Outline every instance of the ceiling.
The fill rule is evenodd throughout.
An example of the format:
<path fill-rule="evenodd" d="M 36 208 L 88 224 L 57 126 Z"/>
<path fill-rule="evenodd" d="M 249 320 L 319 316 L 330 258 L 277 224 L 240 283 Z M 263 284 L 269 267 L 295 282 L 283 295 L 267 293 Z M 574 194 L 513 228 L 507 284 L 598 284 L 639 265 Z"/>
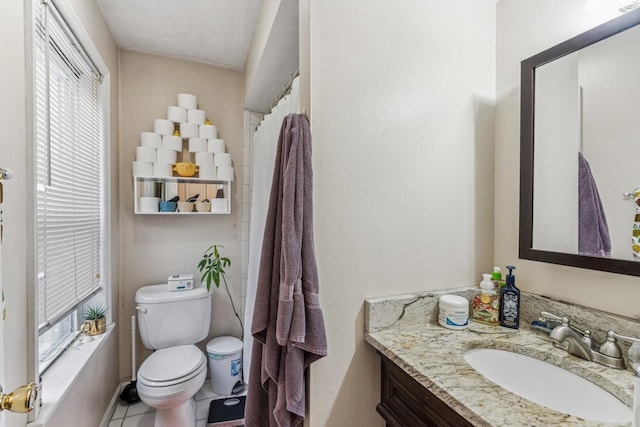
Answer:
<path fill-rule="evenodd" d="M 117 44 L 121 48 L 218 65 L 237 70 L 244 70 L 245 61 L 261 6 L 261 0 L 96 0 Z"/>

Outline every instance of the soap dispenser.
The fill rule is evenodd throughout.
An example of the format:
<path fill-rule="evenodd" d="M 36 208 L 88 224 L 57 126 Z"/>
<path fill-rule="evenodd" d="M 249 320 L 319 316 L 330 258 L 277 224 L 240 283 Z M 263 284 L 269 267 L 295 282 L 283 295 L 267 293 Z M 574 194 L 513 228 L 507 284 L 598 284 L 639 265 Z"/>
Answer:
<path fill-rule="evenodd" d="M 504 287 L 505 283 L 502 277 L 501 269 L 499 267 L 495 266 L 493 268 L 493 272 L 491 276 L 491 279 L 494 284 L 496 289 L 499 295 L 501 290 Z"/>
<path fill-rule="evenodd" d="M 480 288 L 472 303 L 472 318 L 474 321 L 491 325 L 498 325 L 499 321 L 499 296 L 491 279 L 491 274 L 482 274 L 483 279 L 480 284 Z"/>
<path fill-rule="evenodd" d="M 520 309 L 520 290 L 515 285 L 515 277 L 513 274 L 514 266 L 506 266 L 509 272 L 506 278 L 506 284 L 500 292 L 500 304 L 499 321 L 501 326 L 514 329 L 519 329 Z"/>

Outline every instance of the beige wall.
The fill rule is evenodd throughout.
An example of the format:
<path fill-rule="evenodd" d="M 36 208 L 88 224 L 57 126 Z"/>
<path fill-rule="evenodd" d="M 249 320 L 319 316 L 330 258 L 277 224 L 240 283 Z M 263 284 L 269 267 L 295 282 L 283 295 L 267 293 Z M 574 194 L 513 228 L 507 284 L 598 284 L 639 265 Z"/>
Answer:
<path fill-rule="evenodd" d="M 518 260 L 519 147 L 520 101 L 520 61 L 595 26 L 603 19 L 587 15 L 583 12 L 584 0 L 570 0 L 559 2 L 552 0 L 542 0 L 534 2 L 526 0 L 501 0 L 497 7 L 497 55 L 496 84 L 497 88 L 495 169 L 495 261 L 497 265 L 516 264 L 517 285 L 522 289 L 536 293 L 630 317 L 640 317 L 640 308 L 637 303 L 640 298 L 640 278 L 523 260 Z"/>
<path fill-rule="evenodd" d="M 25 48 L 30 39 L 24 35 L 30 30 L 30 17 L 28 13 L 30 2 L 8 1 L 3 3 L 0 19 L 0 34 L 3 40 L 12 41 L 3 44 L 1 49 L 3 64 L 0 82 L 0 91 L 4 95 L 0 104 L 0 125 L 3 129 L 3 136 L 0 140 L 0 158 L 3 166 L 14 169 L 15 178 L 5 183 L 3 217 L 4 229 L 2 277 L 7 304 L 7 320 L 5 326 L 5 362 L 6 380 L 4 386 L 9 390 L 34 378 L 33 363 L 28 362 L 30 345 L 28 328 L 34 327 L 33 303 L 28 303 L 31 293 L 32 282 L 29 278 L 30 244 L 31 235 L 27 227 L 32 220 L 31 205 L 33 190 L 29 178 L 32 174 L 31 157 L 30 89 L 31 69 Z M 112 171 L 116 171 L 118 146 L 118 50 L 94 2 L 72 0 L 70 4 L 110 71 L 111 91 L 109 95 L 111 115 L 111 133 Z M 117 385 L 117 378 L 112 374 L 117 368 L 117 340 L 113 339 L 96 355 L 106 363 L 100 372 L 89 375 L 95 383 L 89 384 L 80 377 L 69 392 L 71 397 L 65 403 L 72 407 L 79 405 L 96 382 L 102 384 L 106 392 L 95 394 L 94 410 L 97 414 L 91 421 L 99 421 Z M 113 262 L 112 266 L 114 289 L 112 296 L 116 301 L 118 272 L 117 239 L 112 252 Z M 12 427 L 25 425 L 26 416 L 22 414 L 6 414 L 7 426 Z M 118 213 L 117 174 L 113 174 L 111 182 L 113 189 L 112 213 Z M 117 215 L 113 215 L 112 238 L 118 239 Z M 117 314 L 117 307 L 114 303 L 114 309 Z"/>
<path fill-rule="evenodd" d="M 230 258 L 231 264 L 227 277 L 236 306 L 241 308 L 242 282 L 242 177 L 243 147 L 242 94 L 242 76 L 240 72 L 198 63 L 127 51 L 123 51 L 120 56 L 121 70 L 120 172 L 121 216 L 122 238 L 121 242 L 123 279 L 120 291 L 120 375 L 122 379 L 130 377 L 131 367 L 130 334 L 130 318 L 134 313 L 134 296 L 137 289 L 144 285 L 165 283 L 171 273 L 193 273 L 199 282 L 200 277 L 196 267 L 203 252 L 214 243 L 224 245 L 223 255 Z M 228 215 L 169 216 L 133 215 L 133 187 L 131 163 L 135 158 L 135 148 L 139 143 L 139 134 L 144 131 L 153 131 L 154 118 L 166 118 L 168 105 L 176 105 L 177 93 L 190 93 L 197 96 L 200 108 L 205 110 L 210 120 L 218 127 L 220 137 L 224 139 L 235 165 L 235 180 L 232 185 L 232 213 Z M 240 336 L 240 329 L 223 288 L 214 292 L 210 336 L 229 335 Z M 138 366 L 150 352 L 138 342 Z"/>
<path fill-rule="evenodd" d="M 56 411 L 46 423 L 46 427 L 93 426 L 98 427 L 116 390 L 118 374 L 117 369 L 117 358 L 113 355 L 118 346 L 117 333 L 112 333 L 103 344 L 105 350 L 95 355 L 85 366 L 81 374 L 60 404 Z"/>
<path fill-rule="evenodd" d="M 493 137 L 495 0 L 444 2 L 405 1 L 401 3 L 378 0 L 371 1 L 311 0 L 310 5 L 310 74 L 311 120 L 314 144 L 315 239 L 321 286 L 321 296 L 329 342 L 329 356 L 311 365 L 310 426 L 383 426 L 383 422 L 374 409 L 379 400 L 379 360 L 374 350 L 363 341 L 363 300 L 368 297 L 475 284 L 492 265 L 493 179 Z"/>

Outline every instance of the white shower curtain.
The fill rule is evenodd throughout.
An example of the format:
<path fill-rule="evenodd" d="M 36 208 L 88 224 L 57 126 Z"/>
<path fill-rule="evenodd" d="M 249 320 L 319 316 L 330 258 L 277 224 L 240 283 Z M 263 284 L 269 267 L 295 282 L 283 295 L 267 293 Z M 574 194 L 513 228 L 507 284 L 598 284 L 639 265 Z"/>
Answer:
<path fill-rule="evenodd" d="M 249 253 L 244 321 L 243 377 L 245 382 L 248 383 L 253 339 L 251 332 L 261 251 L 267 210 L 273 175 L 278 137 L 283 120 L 288 114 L 300 112 L 299 77 L 295 77 L 292 83 L 290 94 L 282 98 L 270 113 L 266 115 L 254 134 L 252 144 L 253 152 L 251 169 L 252 185 L 252 194 L 250 207 Z"/>

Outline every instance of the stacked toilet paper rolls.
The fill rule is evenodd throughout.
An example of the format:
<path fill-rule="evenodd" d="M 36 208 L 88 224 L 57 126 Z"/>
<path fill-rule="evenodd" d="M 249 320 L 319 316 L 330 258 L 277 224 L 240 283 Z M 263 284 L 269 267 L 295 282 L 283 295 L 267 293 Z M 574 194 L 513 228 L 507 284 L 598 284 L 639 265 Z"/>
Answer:
<path fill-rule="evenodd" d="M 140 136 L 140 145 L 144 147 L 157 148 L 155 149 L 162 147 L 162 135 L 152 132 L 142 132 Z"/>
<path fill-rule="evenodd" d="M 163 135 L 162 138 L 162 148 L 178 152 L 182 151 L 183 140 L 180 136 L 168 135 Z"/>
<path fill-rule="evenodd" d="M 206 118 L 206 114 L 204 110 L 194 109 L 191 109 L 187 110 L 187 122 L 189 123 L 193 123 L 199 125 L 204 125 L 205 123 Z"/>
<path fill-rule="evenodd" d="M 175 164 L 177 160 L 177 153 L 176 151 L 164 148 L 158 148 L 156 151 L 156 162 L 159 163 Z"/>
<path fill-rule="evenodd" d="M 184 93 L 179 93 L 177 96 L 177 102 L 179 107 L 186 109 L 197 109 L 197 98 L 195 95 Z"/>
<path fill-rule="evenodd" d="M 216 153 L 214 159 L 214 165 L 218 167 L 221 166 L 232 166 L 231 157 L 230 153 Z"/>
<path fill-rule="evenodd" d="M 169 106 L 167 113 L 167 119 L 177 124 L 187 122 L 187 109 L 177 106 Z"/>
<path fill-rule="evenodd" d="M 234 168 L 230 166 L 220 166 L 216 167 L 216 179 L 223 181 L 233 181 L 234 179 Z"/>
<path fill-rule="evenodd" d="M 155 163 L 156 161 L 156 149 L 151 147 L 138 146 L 136 149 L 136 161 L 142 162 L 146 162 Z"/>
<path fill-rule="evenodd" d="M 175 127 L 173 122 L 169 120 L 163 119 L 155 119 L 154 124 L 154 132 L 160 135 L 171 135 L 174 133 Z"/>
<path fill-rule="evenodd" d="M 203 124 L 199 126 L 199 136 L 200 138 L 209 139 L 213 139 L 218 137 L 218 133 L 217 128 L 215 125 L 209 125 Z"/>
<path fill-rule="evenodd" d="M 189 138 L 193 138 L 198 137 L 199 133 L 199 129 L 198 124 L 192 123 L 187 123 L 189 122 L 185 123 L 181 123 L 180 126 L 180 136 L 184 139 Z"/>
<path fill-rule="evenodd" d="M 189 152 L 193 153 L 202 152 L 206 152 L 207 150 L 207 140 L 200 138 L 194 137 L 196 138 L 189 138 L 188 144 Z"/>
<path fill-rule="evenodd" d="M 153 175 L 153 163 L 149 162 L 139 161 L 133 161 L 132 168 L 133 176 L 139 176 L 148 177 Z"/>
<path fill-rule="evenodd" d="M 149 131 L 141 132 L 139 144 L 136 148 L 136 157 L 132 165 L 133 176 L 148 177 L 173 177 L 175 170 L 174 165 L 179 162 L 191 163 L 191 157 L 182 158 L 184 154 L 183 149 L 188 148 L 188 153 L 195 153 L 195 162 L 199 170 L 197 177 L 208 180 L 232 181 L 234 173 L 230 154 L 226 152 L 226 146 L 224 140 L 219 138 L 218 127 L 210 122 L 205 110 L 198 108 L 197 98 L 194 94 L 178 93 L 175 105 L 168 105 L 167 110 L 167 117 L 155 119 L 153 123 L 153 132 Z M 147 201 L 144 206 L 151 210 L 155 209 L 147 204 L 155 202 Z M 139 207 L 143 204 L 140 200 Z"/>
<path fill-rule="evenodd" d="M 212 163 L 210 164 L 203 164 L 199 166 L 199 177 L 203 179 L 214 180 L 218 179 L 217 178 L 216 168 Z"/>
<path fill-rule="evenodd" d="M 199 151 L 195 153 L 195 162 L 197 166 L 209 165 L 214 166 L 214 154 L 206 151 Z"/>
<path fill-rule="evenodd" d="M 223 153 L 226 151 L 226 147 L 223 139 L 219 139 L 215 138 L 213 139 L 209 139 L 208 142 L 208 151 L 214 153 Z"/>
<path fill-rule="evenodd" d="M 173 164 L 169 163 L 162 163 L 158 162 L 153 164 L 153 176 L 158 177 L 172 177 L 173 171 Z"/>

